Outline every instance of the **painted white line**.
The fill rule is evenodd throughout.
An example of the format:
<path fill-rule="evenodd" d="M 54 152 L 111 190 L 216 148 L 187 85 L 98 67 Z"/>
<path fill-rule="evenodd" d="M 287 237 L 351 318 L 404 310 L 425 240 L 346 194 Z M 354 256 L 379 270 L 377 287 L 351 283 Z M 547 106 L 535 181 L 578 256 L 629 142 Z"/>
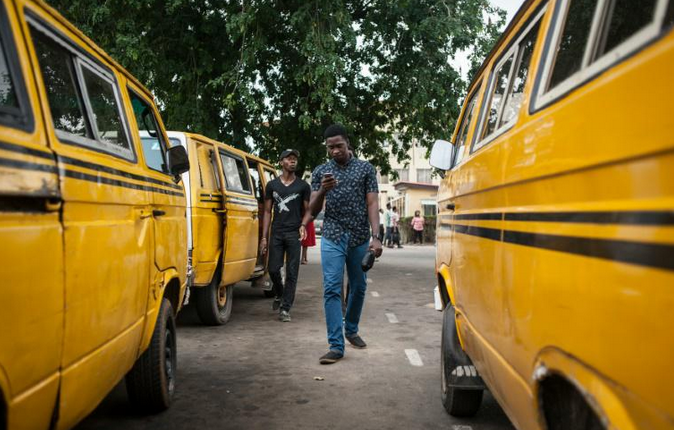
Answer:
<path fill-rule="evenodd" d="M 369 278 L 368 277 L 367 282 L 368 284 L 372 284 L 373 282 L 373 280 Z"/>
<path fill-rule="evenodd" d="M 394 324 L 399 323 L 399 321 L 395 315 L 396 314 L 391 313 L 387 313 L 385 314 L 390 323 Z"/>
<path fill-rule="evenodd" d="M 409 361 L 412 366 L 420 367 L 423 366 L 423 362 L 417 350 L 415 349 L 405 349 L 405 354 L 406 354 Z"/>
<path fill-rule="evenodd" d="M 472 430 L 472 427 L 468 425 L 453 425 L 452 428 L 452 430 Z"/>
<path fill-rule="evenodd" d="M 373 297 L 380 297 L 380 294 L 378 292 L 374 291 L 372 291 L 371 294 Z"/>

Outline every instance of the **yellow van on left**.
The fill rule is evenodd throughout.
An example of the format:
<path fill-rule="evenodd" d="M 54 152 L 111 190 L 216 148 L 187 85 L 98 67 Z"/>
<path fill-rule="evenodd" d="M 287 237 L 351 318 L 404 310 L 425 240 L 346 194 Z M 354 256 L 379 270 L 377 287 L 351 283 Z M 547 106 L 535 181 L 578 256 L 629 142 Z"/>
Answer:
<path fill-rule="evenodd" d="M 185 192 L 179 176 L 190 168 L 184 147 L 169 148 L 165 130 L 150 92 L 72 25 L 42 1 L 0 0 L 0 293 L 0 430 L 70 428 L 84 418 L 125 375 L 130 401 L 146 411 L 158 411 L 169 407 L 175 386 L 176 347 L 174 318 L 182 303 L 186 282 L 186 239 Z M 141 131 L 155 138 L 140 142 Z"/>

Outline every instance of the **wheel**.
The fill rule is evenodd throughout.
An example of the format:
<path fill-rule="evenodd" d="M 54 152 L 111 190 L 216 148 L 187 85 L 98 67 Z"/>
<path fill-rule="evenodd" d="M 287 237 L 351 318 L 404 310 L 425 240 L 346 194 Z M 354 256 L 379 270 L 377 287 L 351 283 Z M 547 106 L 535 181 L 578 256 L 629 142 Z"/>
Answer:
<path fill-rule="evenodd" d="M 219 285 L 220 276 L 214 276 L 212 281 L 207 287 L 195 288 L 195 300 L 197 313 L 202 323 L 213 326 L 226 324 L 229 320 L 232 312 L 233 292 L 233 285 Z"/>
<path fill-rule="evenodd" d="M 452 372 L 459 367 L 464 368 L 468 365 L 472 366 L 467 356 L 465 360 L 460 361 L 456 359 L 456 354 L 461 353 L 465 355 L 461 349 L 458 337 L 453 306 L 449 305 L 445 309 L 443 313 L 443 325 L 441 347 L 441 361 L 442 403 L 448 413 L 453 416 L 460 417 L 469 417 L 476 414 L 481 404 L 484 390 L 479 388 L 459 388 L 452 386 L 456 379 L 450 379 Z"/>
<path fill-rule="evenodd" d="M 125 380 L 129 401 L 140 410 L 149 413 L 155 413 L 165 410 L 170 406 L 175 390 L 175 377 L 177 366 L 177 356 L 176 329 L 172 306 L 168 299 L 163 298 L 149 347 L 138 359 L 131 370 L 127 373 Z"/>

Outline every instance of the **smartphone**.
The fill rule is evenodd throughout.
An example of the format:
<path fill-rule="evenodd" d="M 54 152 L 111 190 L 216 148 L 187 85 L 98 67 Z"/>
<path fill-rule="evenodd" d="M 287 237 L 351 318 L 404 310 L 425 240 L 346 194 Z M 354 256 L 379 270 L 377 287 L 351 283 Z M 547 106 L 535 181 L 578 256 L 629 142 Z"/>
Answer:
<path fill-rule="evenodd" d="M 323 174 L 323 178 L 329 179 L 334 177 L 332 176 L 334 176 L 332 172 L 326 172 L 324 173 Z"/>

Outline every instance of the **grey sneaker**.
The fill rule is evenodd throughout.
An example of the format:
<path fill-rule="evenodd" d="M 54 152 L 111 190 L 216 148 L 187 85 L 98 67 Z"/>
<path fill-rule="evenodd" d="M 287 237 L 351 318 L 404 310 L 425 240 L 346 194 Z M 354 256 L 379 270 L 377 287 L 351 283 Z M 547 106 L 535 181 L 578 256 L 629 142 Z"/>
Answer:
<path fill-rule="evenodd" d="M 272 310 L 276 311 L 277 310 L 280 308 L 281 303 L 281 299 L 280 297 L 276 297 L 273 301 L 272 306 Z"/>
<path fill-rule="evenodd" d="M 330 351 L 321 357 L 320 356 L 319 362 L 323 365 L 332 364 L 343 358 L 343 354 L 340 353 L 336 351 L 330 350 Z"/>
<path fill-rule="evenodd" d="M 289 322 L 291 321 L 291 317 L 289 311 L 283 310 L 281 310 L 279 314 L 279 319 L 283 322 Z"/>

